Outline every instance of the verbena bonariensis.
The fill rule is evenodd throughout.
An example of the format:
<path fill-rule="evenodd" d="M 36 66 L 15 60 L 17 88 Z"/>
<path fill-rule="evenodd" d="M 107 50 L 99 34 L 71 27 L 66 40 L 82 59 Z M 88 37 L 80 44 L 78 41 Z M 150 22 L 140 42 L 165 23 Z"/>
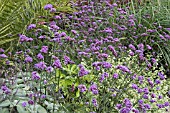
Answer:
<path fill-rule="evenodd" d="M 157 67 L 157 61 L 161 59 L 160 55 L 156 55 L 153 50 L 154 44 L 147 42 L 151 40 L 158 41 L 158 40 L 154 40 L 154 37 L 161 36 L 160 40 L 166 42 L 168 39 L 167 33 L 159 34 L 158 32 L 160 28 L 152 30 L 138 23 L 133 14 L 128 16 L 127 9 L 117 8 L 116 4 L 110 4 L 105 0 L 98 2 L 89 2 L 88 5 L 81 3 L 73 5 L 77 8 L 77 11 L 70 15 L 66 19 L 66 15 L 62 14 L 53 17 L 55 21 L 50 21 L 46 20 L 45 24 L 33 24 L 29 25 L 27 33 L 20 35 L 20 51 L 14 52 L 14 55 L 5 55 L 3 50 L 1 53 L 0 58 L 1 62 L 8 61 L 13 62 L 13 65 L 6 63 L 10 68 L 14 66 L 16 70 L 4 70 L 3 74 L 7 79 L 7 80 L 0 89 L 4 92 L 5 97 L 10 97 L 13 93 L 12 85 L 11 81 L 17 80 L 18 76 L 14 75 L 19 71 L 22 73 L 27 72 L 27 73 L 31 72 L 29 77 L 24 82 L 29 87 L 26 102 L 21 103 L 23 107 L 30 108 L 26 104 L 33 105 L 37 103 L 41 104 L 52 97 L 53 108 L 50 112 L 56 111 L 55 104 L 62 104 L 62 106 L 71 105 L 65 109 L 76 112 L 84 111 L 89 112 L 117 112 L 126 113 L 133 112 L 137 113 L 142 112 L 166 111 L 169 106 L 168 97 L 165 93 L 168 92 L 163 67 Z M 55 12 L 53 5 L 49 4 L 44 7 L 44 9 L 51 12 Z M 66 29 L 62 29 L 61 24 L 69 23 L 69 27 Z M 16 79 L 10 79 L 11 73 Z M 141 39 L 140 43 L 136 42 Z M 143 53 L 148 50 L 147 54 Z"/>

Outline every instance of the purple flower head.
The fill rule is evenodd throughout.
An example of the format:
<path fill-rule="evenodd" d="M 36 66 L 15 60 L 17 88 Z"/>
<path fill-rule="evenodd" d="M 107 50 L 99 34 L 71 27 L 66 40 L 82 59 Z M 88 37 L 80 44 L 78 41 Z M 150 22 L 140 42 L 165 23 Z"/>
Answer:
<path fill-rule="evenodd" d="M 122 104 L 117 104 L 116 107 L 117 109 L 121 109 L 122 108 Z"/>
<path fill-rule="evenodd" d="M 7 58 L 9 57 L 4 54 L 0 54 L 0 58 Z"/>
<path fill-rule="evenodd" d="M 22 106 L 25 107 L 27 106 L 27 102 L 22 102 Z"/>
<path fill-rule="evenodd" d="M 79 76 L 81 77 L 85 75 L 89 74 L 89 71 L 85 69 L 83 65 L 79 65 L 80 70 L 79 71 Z"/>
<path fill-rule="evenodd" d="M 20 39 L 19 41 L 22 42 L 27 42 L 28 41 L 28 37 L 27 37 L 24 35 L 19 35 Z"/>
<path fill-rule="evenodd" d="M 113 78 L 117 79 L 119 76 L 117 73 L 114 73 L 113 76 Z"/>
<path fill-rule="evenodd" d="M 131 109 L 129 108 L 124 107 L 124 109 L 123 107 L 120 111 L 120 113 L 130 113 Z"/>
<path fill-rule="evenodd" d="M 40 98 L 45 99 L 46 97 L 47 96 L 43 94 L 43 96 L 42 94 Z"/>
<path fill-rule="evenodd" d="M 109 74 L 105 72 L 103 74 L 104 77 L 109 77 Z"/>
<path fill-rule="evenodd" d="M 160 84 L 162 82 L 160 80 L 156 79 L 155 82 L 156 84 Z"/>
<path fill-rule="evenodd" d="M 137 85 L 133 83 L 132 86 L 133 89 L 138 89 L 138 86 Z"/>
<path fill-rule="evenodd" d="M 43 70 L 47 67 L 44 62 L 40 62 L 36 64 L 33 66 L 37 69 L 39 69 Z"/>
<path fill-rule="evenodd" d="M 131 101 L 127 98 L 125 98 L 124 101 L 125 106 L 128 108 L 132 108 L 132 104 Z"/>
<path fill-rule="evenodd" d="M 56 59 L 53 64 L 54 67 L 56 68 L 60 68 L 61 70 L 62 66 L 61 63 L 59 59 Z"/>
<path fill-rule="evenodd" d="M 100 82 L 103 82 L 105 78 L 106 77 L 102 74 L 100 78 L 99 79 Z"/>
<path fill-rule="evenodd" d="M 108 62 L 102 62 L 102 67 L 105 68 L 111 68 L 112 66 L 113 65 Z"/>
<path fill-rule="evenodd" d="M 146 33 L 142 33 L 141 36 L 144 37 L 149 35 Z"/>
<path fill-rule="evenodd" d="M 165 37 L 166 39 L 170 39 L 170 35 L 166 34 Z"/>
<path fill-rule="evenodd" d="M 78 87 L 81 93 L 82 91 L 82 93 L 86 91 L 87 91 L 87 89 L 85 85 L 80 84 Z"/>
<path fill-rule="evenodd" d="M 156 104 L 158 108 L 163 108 L 165 106 L 162 104 Z"/>
<path fill-rule="evenodd" d="M 51 8 L 50 11 L 50 13 L 55 13 L 56 11 L 56 9 L 55 8 Z"/>
<path fill-rule="evenodd" d="M 148 99 L 149 98 L 147 94 L 144 94 L 143 97 L 144 99 Z"/>
<path fill-rule="evenodd" d="M 59 19 L 60 21 L 61 17 L 62 16 L 57 16 L 59 15 L 53 17 L 56 19 Z"/>
<path fill-rule="evenodd" d="M 144 44 L 142 43 L 141 43 L 137 45 L 139 47 L 137 48 L 143 51 L 144 49 Z"/>
<path fill-rule="evenodd" d="M 136 49 L 134 45 L 130 44 L 129 47 L 131 49 L 135 51 Z"/>
<path fill-rule="evenodd" d="M 151 99 L 150 102 L 152 103 L 157 102 L 155 100 Z"/>
<path fill-rule="evenodd" d="M 44 56 L 40 53 L 38 53 L 37 57 L 39 60 L 44 59 Z"/>
<path fill-rule="evenodd" d="M 43 53 L 48 53 L 48 46 L 42 46 L 41 50 L 39 51 Z"/>
<path fill-rule="evenodd" d="M 141 81 L 145 80 L 144 79 L 144 76 L 138 76 L 138 80 Z"/>
<path fill-rule="evenodd" d="M 113 3 L 113 6 L 115 7 L 119 6 L 115 3 Z"/>
<path fill-rule="evenodd" d="M 28 104 L 33 105 L 34 103 L 34 101 L 33 100 L 30 100 L 29 99 Z"/>
<path fill-rule="evenodd" d="M 28 56 L 25 58 L 25 62 L 27 63 L 31 63 L 33 61 L 32 57 Z"/>
<path fill-rule="evenodd" d="M 47 80 L 43 80 L 45 81 L 42 83 L 47 84 L 48 83 Z"/>
<path fill-rule="evenodd" d="M 144 107 L 147 109 L 151 109 L 151 106 L 148 104 L 144 104 Z"/>
<path fill-rule="evenodd" d="M 64 32 L 62 32 L 58 35 L 60 35 L 60 37 L 64 37 L 68 35 Z"/>
<path fill-rule="evenodd" d="M 156 96 L 153 92 L 151 95 L 152 98 L 156 98 Z"/>
<path fill-rule="evenodd" d="M 150 45 L 146 45 L 146 46 L 148 50 L 152 50 L 152 47 Z"/>
<path fill-rule="evenodd" d="M 164 105 L 165 107 L 166 105 L 166 107 L 170 105 L 170 103 L 169 102 L 165 102 Z"/>
<path fill-rule="evenodd" d="M 49 74 L 50 73 L 53 71 L 53 67 L 51 66 L 50 66 L 46 68 L 46 70 Z"/>
<path fill-rule="evenodd" d="M 36 28 L 36 24 L 31 24 L 26 28 L 29 30 Z"/>
<path fill-rule="evenodd" d="M 71 31 L 75 36 L 77 33 L 77 31 L 75 30 L 71 30 Z"/>
<path fill-rule="evenodd" d="M 0 48 L 0 53 L 4 53 L 6 51 L 4 49 Z"/>
<path fill-rule="evenodd" d="M 49 10 L 53 8 L 53 5 L 51 4 L 46 4 L 44 7 L 45 10 Z"/>
<path fill-rule="evenodd" d="M 143 91 L 144 90 L 139 88 L 137 89 L 138 93 L 142 93 Z"/>
<path fill-rule="evenodd" d="M 117 53 L 117 52 L 113 46 L 109 45 L 108 48 L 112 53 L 116 58 L 118 54 Z"/>
<path fill-rule="evenodd" d="M 5 86 L 1 86 L 1 90 L 6 94 L 9 94 L 11 91 L 8 87 L 4 85 Z"/>
<path fill-rule="evenodd" d="M 120 71 L 131 73 L 131 72 L 128 68 L 128 67 L 122 65 L 118 65 L 117 67 L 116 65 L 116 68 L 122 70 Z"/>
<path fill-rule="evenodd" d="M 90 86 L 89 90 L 95 95 L 99 94 L 98 93 L 98 89 L 96 84 L 94 84 Z"/>
<path fill-rule="evenodd" d="M 149 89 L 148 88 L 144 88 L 143 90 L 144 94 L 149 94 Z"/>
<path fill-rule="evenodd" d="M 140 54 L 142 57 L 143 51 L 141 50 L 136 50 L 135 52 Z"/>
<path fill-rule="evenodd" d="M 41 39 L 45 39 L 47 37 L 44 35 L 42 35 L 37 38 Z"/>
<path fill-rule="evenodd" d="M 130 51 L 129 54 L 130 56 L 134 56 L 135 53 L 132 51 Z"/>
<path fill-rule="evenodd" d="M 40 80 L 40 75 L 35 71 L 33 72 L 32 73 L 32 80 Z"/>
<path fill-rule="evenodd" d="M 67 56 L 65 54 L 64 58 L 64 62 L 66 66 L 68 64 L 73 64 L 75 62 L 71 61 L 71 59 Z"/>
<path fill-rule="evenodd" d="M 108 33 L 112 33 L 112 28 L 105 28 L 107 29 L 103 30 L 103 32 Z"/>
<path fill-rule="evenodd" d="M 98 106 L 97 101 L 94 97 L 92 100 L 92 104 L 96 107 Z"/>
<path fill-rule="evenodd" d="M 158 76 L 159 76 L 161 80 L 164 80 L 165 78 L 164 74 L 162 72 L 158 72 Z"/>
<path fill-rule="evenodd" d="M 141 98 L 138 102 L 139 104 L 143 104 L 144 102 Z"/>
<path fill-rule="evenodd" d="M 159 36 L 162 40 L 166 40 L 164 36 L 160 34 Z"/>
<path fill-rule="evenodd" d="M 157 62 L 155 58 L 151 58 L 152 63 L 155 64 Z"/>

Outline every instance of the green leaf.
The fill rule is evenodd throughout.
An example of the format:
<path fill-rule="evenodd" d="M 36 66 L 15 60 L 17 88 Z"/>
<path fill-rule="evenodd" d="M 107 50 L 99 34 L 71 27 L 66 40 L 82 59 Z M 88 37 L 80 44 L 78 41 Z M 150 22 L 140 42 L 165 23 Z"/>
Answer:
<path fill-rule="evenodd" d="M 37 109 L 38 113 L 47 113 L 46 109 L 40 105 L 39 104 Z"/>
<path fill-rule="evenodd" d="M 79 89 L 76 93 L 76 97 L 79 97 L 80 95 L 80 91 Z"/>
<path fill-rule="evenodd" d="M 24 109 L 25 108 L 20 105 L 17 105 L 17 109 L 18 113 L 30 113 Z"/>
<path fill-rule="evenodd" d="M 0 102 L 0 107 L 6 107 L 10 105 L 10 101 L 8 100 L 3 101 L 1 104 Z"/>
<path fill-rule="evenodd" d="M 9 110 L 6 108 L 4 108 L 4 110 L 3 108 L 1 112 L 4 113 L 9 113 Z"/>

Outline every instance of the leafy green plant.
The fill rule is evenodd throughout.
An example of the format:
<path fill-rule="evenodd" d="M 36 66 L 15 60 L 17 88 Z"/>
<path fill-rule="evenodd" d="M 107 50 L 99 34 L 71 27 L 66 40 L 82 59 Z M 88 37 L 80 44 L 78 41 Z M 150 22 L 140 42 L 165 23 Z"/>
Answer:
<path fill-rule="evenodd" d="M 0 0 L 0 40 L 0 46 L 6 47 L 7 48 L 12 47 L 9 49 L 13 50 L 12 46 L 16 45 L 18 42 L 18 35 L 23 33 L 28 29 L 26 28 L 30 23 L 34 22 L 35 23 L 37 21 L 38 17 L 42 15 L 47 16 L 47 12 L 42 8 L 44 8 L 43 6 L 49 2 L 50 2 L 57 5 L 56 6 L 57 12 L 64 12 L 68 13 L 73 11 L 69 4 L 69 1 L 67 0 L 58 1 L 52 0 L 48 1 L 44 0 Z"/>

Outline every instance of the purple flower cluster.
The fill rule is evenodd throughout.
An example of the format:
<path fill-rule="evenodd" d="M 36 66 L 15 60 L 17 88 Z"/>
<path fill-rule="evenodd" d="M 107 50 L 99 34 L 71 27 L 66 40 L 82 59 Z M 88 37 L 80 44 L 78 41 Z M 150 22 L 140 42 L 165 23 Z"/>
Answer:
<path fill-rule="evenodd" d="M 20 35 L 20 40 L 18 40 L 22 43 L 23 42 L 29 42 L 33 41 L 33 38 L 30 38 L 24 35 Z"/>
<path fill-rule="evenodd" d="M 33 73 L 32 71 L 32 80 L 40 80 L 41 77 L 40 76 L 35 70 Z"/>
<path fill-rule="evenodd" d="M 80 78 L 81 77 L 85 75 L 89 74 L 89 71 L 85 69 L 83 65 L 80 64 L 79 67 L 80 68 L 79 73 Z"/>
<path fill-rule="evenodd" d="M 42 62 L 42 61 L 38 63 L 33 66 L 37 69 L 43 70 L 47 67 L 45 63 L 46 62 Z"/>
<path fill-rule="evenodd" d="M 10 94 L 11 92 L 11 91 L 6 85 L 2 85 L 4 86 L 1 86 L 1 90 L 6 94 Z"/>
<path fill-rule="evenodd" d="M 74 63 L 69 57 L 65 55 L 64 57 L 64 61 L 65 65 L 70 64 L 74 64 Z"/>
<path fill-rule="evenodd" d="M 80 92 L 84 92 L 88 90 L 87 89 L 85 85 L 80 84 L 78 87 L 80 91 Z"/>
<path fill-rule="evenodd" d="M 61 86 L 59 92 L 62 96 L 64 94 L 70 102 L 78 101 L 79 103 L 90 101 L 87 106 L 91 103 L 90 110 L 102 112 L 105 112 L 103 107 L 116 105 L 112 108 L 121 113 L 128 113 L 133 112 L 137 113 L 144 112 L 153 108 L 152 103 L 157 105 L 158 108 L 165 108 L 169 106 L 169 102 L 159 102 L 165 97 L 157 94 L 161 89 L 161 86 L 166 77 L 163 71 L 158 72 L 157 76 L 152 78 L 150 75 L 155 73 L 150 73 L 157 63 L 157 54 L 153 52 L 154 50 L 154 43 L 146 43 L 156 41 L 155 38 L 160 37 L 161 41 L 169 39 L 169 35 L 161 31 L 159 35 L 157 33 L 161 27 L 153 29 L 148 28 L 143 25 L 139 24 L 134 15 L 128 15 L 127 8 L 118 8 L 116 3 L 111 4 L 108 0 L 101 0 L 98 2 L 88 1 L 80 1 L 80 3 L 72 4 L 76 11 L 71 14 L 66 14 L 62 13 L 55 15 L 56 10 L 52 4 L 48 4 L 43 7 L 51 13 L 52 13 L 50 19 L 42 16 L 47 22 L 40 22 L 39 25 L 34 24 L 30 24 L 27 28 L 28 35 L 20 35 L 21 51 L 16 52 L 14 63 L 16 62 L 23 65 L 20 71 L 25 71 L 25 69 L 32 72 L 32 81 L 41 84 L 41 87 L 46 88 L 52 86 L 53 79 L 52 79 L 56 69 L 63 75 L 60 79 L 65 80 L 69 78 L 71 80 L 71 84 Z M 33 105 L 38 101 L 37 97 L 43 100 L 47 96 L 33 89 L 32 93 L 29 95 L 30 101 L 22 103 L 22 106 Z M 6 64 L 11 64 L 6 58 L 12 59 L 11 54 L 6 55 L 5 51 L 0 48 L 0 62 L 5 60 Z M 64 69 L 69 68 L 74 65 L 79 67 L 79 71 L 75 74 L 71 75 L 67 74 Z M 74 94 L 75 86 L 83 94 L 79 97 L 75 97 Z M 10 90 L 5 86 L 0 87 L 4 93 L 9 94 Z M 138 94 L 133 101 L 129 98 L 135 97 L 130 94 Z M 27 37 L 31 33 L 31 37 L 38 37 L 36 39 Z M 10 78 L 7 73 L 5 77 Z M 51 92 L 49 95 L 55 97 Z M 138 99 L 138 103 L 134 104 L 134 103 Z M 61 99 L 68 102 L 65 98 Z M 139 44 L 138 40 L 142 40 Z M 54 84 L 58 84 L 55 80 Z M 114 103 L 110 103 L 110 99 Z M 106 17 L 109 17 L 109 22 Z M 140 68 L 143 69 L 141 73 Z M 117 66 L 114 69 L 113 66 Z M 138 75 L 134 73 L 140 73 Z M 45 91 L 49 91 L 50 88 Z M 97 100 L 103 100 L 98 102 Z M 10 72 L 14 75 L 12 71 Z M 117 103 L 121 102 L 121 104 Z"/>
<path fill-rule="evenodd" d="M 43 53 L 48 53 L 48 46 L 42 46 L 41 50 L 39 51 Z"/>
<path fill-rule="evenodd" d="M 92 84 L 89 89 L 94 95 L 97 95 L 98 93 L 98 89 L 96 84 Z"/>
<path fill-rule="evenodd" d="M 0 54 L 0 58 L 8 58 L 8 56 L 4 54 Z"/>
<path fill-rule="evenodd" d="M 36 24 L 30 24 L 27 29 L 30 30 L 36 28 Z"/>
<path fill-rule="evenodd" d="M 56 59 L 53 64 L 54 67 L 57 68 L 61 69 L 62 67 L 61 63 L 59 59 Z"/>
<path fill-rule="evenodd" d="M 131 72 L 128 67 L 122 65 L 118 65 L 117 67 L 116 65 L 116 68 L 122 70 L 120 71 L 131 73 Z"/>

